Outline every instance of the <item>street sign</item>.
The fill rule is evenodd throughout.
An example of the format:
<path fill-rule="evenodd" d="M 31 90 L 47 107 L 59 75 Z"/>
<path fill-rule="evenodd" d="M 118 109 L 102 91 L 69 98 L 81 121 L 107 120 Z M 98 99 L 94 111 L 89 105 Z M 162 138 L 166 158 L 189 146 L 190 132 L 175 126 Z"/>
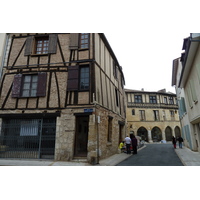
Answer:
<path fill-rule="evenodd" d="M 93 109 L 84 109 L 84 113 L 93 112 Z"/>

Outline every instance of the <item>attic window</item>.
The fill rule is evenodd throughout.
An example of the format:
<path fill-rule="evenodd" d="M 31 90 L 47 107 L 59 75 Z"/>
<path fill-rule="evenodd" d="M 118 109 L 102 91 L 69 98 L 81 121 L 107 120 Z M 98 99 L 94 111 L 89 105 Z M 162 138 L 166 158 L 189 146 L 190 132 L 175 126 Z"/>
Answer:
<path fill-rule="evenodd" d="M 80 48 L 82 49 L 89 48 L 89 33 L 81 33 L 80 36 Z"/>
<path fill-rule="evenodd" d="M 57 49 L 57 34 L 48 34 L 50 35 L 32 36 L 27 37 L 25 49 L 24 55 L 27 56 L 44 55 L 51 54 L 55 54 Z"/>
<path fill-rule="evenodd" d="M 43 37 L 38 37 L 37 39 L 36 37 L 35 48 L 35 54 L 47 54 L 48 52 L 49 39 L 50 38 L 46 37 L 41 38 Z"/>

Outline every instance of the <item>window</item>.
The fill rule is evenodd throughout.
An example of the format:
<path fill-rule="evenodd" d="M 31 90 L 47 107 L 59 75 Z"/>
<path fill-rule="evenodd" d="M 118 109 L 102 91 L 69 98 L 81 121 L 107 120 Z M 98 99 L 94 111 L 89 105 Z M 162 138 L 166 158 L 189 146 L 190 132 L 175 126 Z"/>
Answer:
<path fill-rule="evenodd" d="M 167 99 L 167 97 L 164 97 L 164 104 L 168 104 Z"/>
<path fill-rule="evenodd" d="M 68 72 L 67 89 L 69 91 L 85 90 L 89 90 L 90 78 L 90 72 L 89 65 L 84 65 L 80 66 L 68 66 Z"/>
<path fill-rule="evenodd" d="M 89 67 L 81 67 L 80 70 L 80 90 L 88 90 L 89 88 Z"/>
<path fill-rule="evenodd" d="M 140 115 L 140 119 L 141 121 L 145 121 L 145 110 L 139 110 Z"/>
<path fill-rule="evenodd" d="M 171 120 L 174 120 L 175 118 L 175 112 L 171 110 L 170 111 Z"/>
<path fill-rule="evenodd" d="M 118 92 L 116 88 L 115 91 L 116 101 L 116 105 L 118 108 L 119 105 Z"/>
<path fill-rule="evenodd" d="M 142 103 L 142 95 L 134 95 L 134 102 L 137 103 Z"/>
<path fill-rule="evenodd" d="M 36 136 L 38 135 L 39 125 L 39 120 L 37 119 L 27 119 L 25 120 L 21 120 L 20 129 L 20 136 Z"/>
<path fill-rule="evenodd" d="M 109 116 L 108 121 L 108 134 L 107 141 L 110 142 L 112 141 L 112 119 L 114 118 Z"/>
<path fill-rule="evenodd" d="M 49 38 L 47 37 L 41 38 L 43 37 L 39 37 L 36 39 L 35 46 L 35 54 L 47 54 L 48 52 Z"/>
<path fill-rule="evenodd" d="M 36 55 L 53 54 L 55 54 L 57 49 L 57 34 L 53 34 L 45 35 L 44 34 L 40 36 L 36 35 L 34 37 L 34 35 L 27 37 L 26 42 L 25 50 L 24 54 L 25 56 Z"/>
<path fill-rule="evenodd" d="M 154 115 L 154 119 L 155 121 L 159 121 L 159 111 L 157 110 L 153 110 Z"/>
<path fill-rule="evenodd" d="M 81 33 L 80 36 L 80 48 L 82 49 L 89 48 L 89 33 Z"/>
<path fill-rule="evenodd" d="M 169 97 L 169 104 L 174 104 L 173 97 Z"/>
<path fill-rule="evenodd" d="M 118 68 L 114 60 L 113 63 L 113 75 L 117 80 L 118 76 Z"/>
<path fill-rule="evenodd" d="M 37 93 L 38 76 L 39 75 L 25 75 L 27 76 L 23 76 L 22 92 L 22 97 L 35 97 Z"/>
<path fill-rule="evenodd" d="M 156 96 L 149 96 L 150 103 L 156 104 L 157 103 Z"/>
<path fill-rule="evenodd" d="M 12 90 L 12 97 L 41 97 L 46 95 L 46 86 L 47 74 L 45 73 L 39 73 L 37 74 L 29 75 L 25 75 L 19 74 L 15 75 L 14 78 Z"/>
<path fill-rule="evenodd" d="M 135 109 L 132 109 L 132 115 L 135 115 Z"/>

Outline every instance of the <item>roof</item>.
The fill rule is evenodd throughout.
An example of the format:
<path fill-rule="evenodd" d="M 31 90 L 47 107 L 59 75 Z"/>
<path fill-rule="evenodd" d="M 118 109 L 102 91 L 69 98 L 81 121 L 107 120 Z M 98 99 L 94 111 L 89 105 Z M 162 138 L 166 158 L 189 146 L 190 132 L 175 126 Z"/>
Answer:
<path fill-rule="evenodd" d="M 166 89 L 162 89 L 158 91 L 144 91 L 143 89 L 141 90 L 127 89 L 125 89 L 125 92 L 128 93 L 152 93 L 157 94 L 155 93 L 160 94 L 173 95 L 177 95 L 171 92 L 166 92 Z"/>

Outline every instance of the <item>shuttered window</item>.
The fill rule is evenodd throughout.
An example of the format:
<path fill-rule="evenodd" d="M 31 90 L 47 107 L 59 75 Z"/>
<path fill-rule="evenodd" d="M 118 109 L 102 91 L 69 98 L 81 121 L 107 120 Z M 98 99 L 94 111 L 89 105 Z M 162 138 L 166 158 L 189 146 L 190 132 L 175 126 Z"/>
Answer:
<path fill-rule="evenodd" d="M 71 33 L 70 36 L 70 42 L 69 49 L 78 49 L 79 47 L 79 39 L 78 39 L 79 37 L 79 33 Z"/>
<path fill-rule="evenodd" d="M 33 55 L 50 54 L 55 54 L 57 49 L 57 34 L 51 34 L 48 36 L 41 36 L 43 37 L 35 36 L 29 36 L 26 41 L 25 52 L 24 56 Z"/>
<path fill-rule="evenodd" d="M 67 89 L 69 91 L 74 91 L 78 90 L 79 76 L 79 66 L 69 66 L 68 69 L 68 74 Z"/>
<path fill-rule="evenodd" d="M 187 95 L 187 97 L 189 104 L 190 108 L 194 107 L 193 106 L 193 103 L 190 91 L 186 90 L 185 91 Z"/>
<path fill-rule="evenodd" d="M 39 96 L 41 97 L 46 95 L 46 84 L 47 74 L 45 73 L 40 73 L 36 75 L 25 75 L 19 74 L 15 75 L 13 83 L 12 92 L 12 97 L 35 97 Z"/>
<path fill-rule="evenodd" d="M 88 90 L 89 88 L 89 67 L 81 67 L 80 70 L 80 90 Z"/>
<path fill-rule="evenodd" d="M 195 91 L 194 81 L 192 80 L 191 79 L 189 85 L 190 83 L 190 88 L 192 96 L 193 101 L 196 102 L 197 100 L 196 89 Z"/>

